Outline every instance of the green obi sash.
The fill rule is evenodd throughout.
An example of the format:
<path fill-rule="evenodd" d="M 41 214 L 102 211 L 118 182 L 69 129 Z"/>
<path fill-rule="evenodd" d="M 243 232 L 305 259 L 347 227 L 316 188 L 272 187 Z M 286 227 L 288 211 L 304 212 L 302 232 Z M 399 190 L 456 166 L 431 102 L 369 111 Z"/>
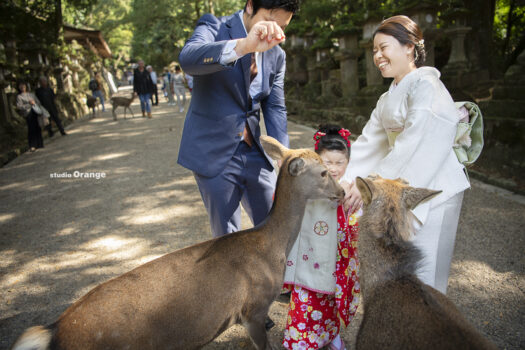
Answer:
<path fill-rule="evenodd" d="M 456 106 L 458 109 L 464 106 L 469 113 L 469 123 L 459 122 L 454 141 L 454 146 L 453 148 L 460 163 L 464 165 L 469 165 L 475 162 L 481 153 L 484 145 L 483 134 L 483 121 L 481 112 L 478 106 L 472 102 L 455 102 Z M 461 142 L 462 139 L 468 138 L 470 137 L 470 143 Z"/>
<path fill-rule="evenodd" d="M 484 145 L 483 134 L 483 121 L 481 112 L 478 106 L 472 102 L 456 102 L 455 104 L 458 109 L 464 106 L 469 113 L 469 123 L 458 122 L 453 149 L 460 163 L 466 166 L 475 162 L 481 153 Z M 386 131 L 390 147 L 394 146 L 396 138 L 403 131 Z"/>

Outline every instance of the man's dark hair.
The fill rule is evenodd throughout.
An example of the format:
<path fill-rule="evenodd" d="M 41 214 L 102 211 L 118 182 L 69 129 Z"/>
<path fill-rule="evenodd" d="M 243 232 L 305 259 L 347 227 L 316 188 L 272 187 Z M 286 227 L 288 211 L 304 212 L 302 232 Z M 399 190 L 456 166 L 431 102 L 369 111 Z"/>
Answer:
<path fill-rule="evenodd" d="M 247 0 L 244 10 L 246 10 L 246 7 L 250 1 L 252 2 L 253 12 L 252 16 L 256 14 L 260 8 L 269 10 L 278 9 L 282 9 L 288 12 L 295 13 L 299 8 L 299 0 L 251 0 Z"/>

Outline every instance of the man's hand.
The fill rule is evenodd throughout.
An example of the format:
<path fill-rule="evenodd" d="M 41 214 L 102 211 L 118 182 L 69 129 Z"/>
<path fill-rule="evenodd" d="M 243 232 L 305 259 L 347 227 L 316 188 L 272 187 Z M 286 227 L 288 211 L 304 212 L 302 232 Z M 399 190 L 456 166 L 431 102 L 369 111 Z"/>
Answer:
<path fill-rule="evenodd" d="M 361 195 L 354 181 L 350 184 L 343 180 L 340 184 L 343 188 L 345 192 L 345 196 L 342 201 L 343 207 L 345 211 L 349 211 L 352 213 L 356 210 L 362 206 L 362 200 Z"/>
<path fill-rule="evenodd" d="M 250 30 L 246 38 L 238 39 L 235 49 L 238 56 L 243 56 L 249 53 L 256 52 L 264 52 L 285 41 L 285 36 L 281 27 L 274 21 L 262 21 L 255 24 Z"/>

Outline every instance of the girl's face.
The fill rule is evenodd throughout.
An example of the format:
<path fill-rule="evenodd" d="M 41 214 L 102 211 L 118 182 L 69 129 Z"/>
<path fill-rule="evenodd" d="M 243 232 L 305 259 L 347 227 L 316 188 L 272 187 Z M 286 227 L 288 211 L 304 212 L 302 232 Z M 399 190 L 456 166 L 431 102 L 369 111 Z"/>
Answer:
<path fill-rule="evenodd" d="M 373 55 L 374 63 L 379 69 L 383 77 L 388 78 L 394 78 L 395 84 L 399 83 L 404 76 L 416 68 L 413 57 L 414 57 L 414 45 L 402 45 L 395 37 L 381 33 L 377 33 L 374 38 Z"/>
<path fill-rule="evenodd" d="M 336 150 L 325 150 L 319 155 L 328 169 L 331 176 L 337 181 L 341 179 L 345 172 L 349 161 L 347 156 L 345 152 Z"/>

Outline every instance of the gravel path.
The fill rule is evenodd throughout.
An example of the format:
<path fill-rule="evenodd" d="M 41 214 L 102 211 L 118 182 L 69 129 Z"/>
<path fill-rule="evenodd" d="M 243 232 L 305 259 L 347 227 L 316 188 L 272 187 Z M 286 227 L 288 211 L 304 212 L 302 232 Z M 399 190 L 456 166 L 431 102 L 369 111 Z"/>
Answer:
<path fill-rule="evenodd" d="M 69 127 L 67 137 L 56 136 L 48 141 L 45 148 L 32 154 L 24 154 L 0 170 L 0 349 L 6 349 L 25 328 L 34 325 L 51 323 L 69 305 L 98 284 L 164 254 L 211 237 L 207 217 L 191 172 L 177 165 L 176 161 L 184 115 L 163 101 L 154 111 L 154 118 L 150 120 L 141 118 L 112 120 L 110 112 L 104 112 L 100 118 L 79 121 Z M 466 193 L 457 239 L 449 286 L 449 296 L 475 325 L 502 349 L 525 349 L 525 234 L 525 202 L 523 198 L 473 180 L 473 189 Z M 235 325 L 204 349 L 228 349 L 253 348 L 243 328 Z M 272 306 L 270 315 L 278 324 L 269 334 L 275 343 L 280 343 L 286 314 L 287 300 L 281 296 Z M 290 122 L 291 147 L 311 147 L 313 129 Z M 349 345 L 355 334 L 361 314 L 342 335 Z M 100 179 L 79 177 L 80 173 L 94 175 L 100 174 Z M 141 114 L 136 102 L 133 108 L 136 117 Z M 245 215 L 244 227 L 250 227 Z"/>

